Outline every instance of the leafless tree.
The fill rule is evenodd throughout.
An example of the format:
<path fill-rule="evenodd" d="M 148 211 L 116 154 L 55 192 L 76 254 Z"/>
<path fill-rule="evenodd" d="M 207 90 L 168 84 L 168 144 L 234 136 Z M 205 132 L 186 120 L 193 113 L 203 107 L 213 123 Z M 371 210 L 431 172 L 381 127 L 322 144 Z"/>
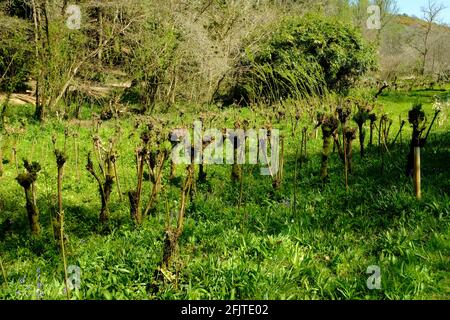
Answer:
<path fill-rule="evenodd" d="M 437 23 L 439 23 L 439 17 L 442 11 L 446 8 L 443 3 L 439 3 L 434 0 L 429 0 L 426 6 L 421 8 L 423 15 L 424 24 L 421 25 L 421 30 L 419 34 L 419 39 L 415 41 L 412 41 L 412 47 L 417 50 L 421 58 L 420 63 L 420 67 L 419 71 L 421 75 L 425 75 L 427 61 L 428 59 L 432 44 L 432 36 Z"/>
<path fill-rule="evenodd" d="M 376 36 L 378 46 L 380 46 L 382 33 L 392 20 L 395 14 L 397 14 L 398 10 L 397 4 L 395 0 L 375 0 L 375 5 L 377 5 L 380 9 L 380 27 L 377 31 L 377 38 Z"/>

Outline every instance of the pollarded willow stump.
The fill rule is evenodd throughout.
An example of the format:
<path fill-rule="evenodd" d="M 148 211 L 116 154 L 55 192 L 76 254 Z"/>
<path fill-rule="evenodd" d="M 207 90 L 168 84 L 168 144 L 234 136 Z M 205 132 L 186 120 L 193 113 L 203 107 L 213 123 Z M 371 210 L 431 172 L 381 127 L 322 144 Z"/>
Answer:
<path fill-rule="evenodd" d="M 26 160 L 24 160 L 24 165 L 27 170 L 27 172 L 20 174 L 16 177 L 17 182 L 24 188 L 25 195 L 26 201 L 26 208 L 29 222 L 31 230 L 33 235 L 39 236 L 41 232 L 41 228 L 39 222 L 39 211 L 36 202 L 35 196 L 33 192 L 33 185 L 37 179 L 37 174 L 41 169 L 40 165 L 36 162 L 30 163 Z"/>

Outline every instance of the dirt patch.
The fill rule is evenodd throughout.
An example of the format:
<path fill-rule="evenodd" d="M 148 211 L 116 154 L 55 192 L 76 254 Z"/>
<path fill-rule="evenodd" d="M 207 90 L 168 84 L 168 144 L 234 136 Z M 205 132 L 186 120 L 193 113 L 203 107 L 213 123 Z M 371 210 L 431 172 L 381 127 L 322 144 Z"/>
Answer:
<path fill-rule="evenodd" d="M 35 98 L 33 95 L 29 94 L 12 94 L 9 100 L 9 104 L 14 105 L 20 105 L 18 106 L 30 104 L 35 105 Z M 1 94 L 0 92 L 0 104 L 3 104 L 7 98 L 6 94 Z"/>

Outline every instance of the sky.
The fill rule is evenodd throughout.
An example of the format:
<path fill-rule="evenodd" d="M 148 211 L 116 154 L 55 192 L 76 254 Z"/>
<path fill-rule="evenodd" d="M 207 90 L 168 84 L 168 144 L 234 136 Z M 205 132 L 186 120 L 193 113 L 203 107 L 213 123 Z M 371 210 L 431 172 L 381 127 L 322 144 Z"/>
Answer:
<path fill-rule="evenodd" d="M 401 14 L 405 13 L 412 16 L 422 17 L 421 7 L 427 6 L 428 0 L 397 0 L 397 6 L 399 9 L 399 13 Z M 450 25 L 450 0 L 434 0 L 438 3 L 443 3 L 447 8 L 441 12 L 440 17 L 441 21 L 446 24 Z"/>

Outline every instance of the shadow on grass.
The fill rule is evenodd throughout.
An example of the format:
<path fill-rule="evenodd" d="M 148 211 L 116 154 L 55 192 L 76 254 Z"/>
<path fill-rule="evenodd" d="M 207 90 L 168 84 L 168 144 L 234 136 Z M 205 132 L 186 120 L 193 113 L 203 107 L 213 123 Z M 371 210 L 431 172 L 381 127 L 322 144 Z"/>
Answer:
<path fill-rule="evenodd" d="M 285 232 L 291 223 L 286 221 L 303 219 L 302 223 L 309 228 L 336 232 L 336 224 L 343 228 L 351 228 L 363 230 L 372 230 L 372 235 L 392 227 L 398 227 L 399 219 L 407 213 L 412 221 L 421 221 L 424 212 L 430 212 L 432 217 L 439 217 L 448 205 L 444 203 L 450 195 L 450 133 L 441 133 L 431 135 L 428 144 L 422 149 L 422 187 L 423 199 L 419 202 L 415 198 L 412 178 L 405 175 L 405 171 L 409 146 L 405 144 L 392 146 L 389 152 L 383 154 L 383 170 L 378 148 L 368 149 L 365 158 L 361 159 L 358 153 L 353 153 L 353 172 L 349 177 L 349 190 L 347 194 L 345 188 L 343 164 L 336 154 L 331 155 L 329 169 L 330 179 L 329 183 L 322 183 L 318 174 L 320 166 L 320 155 L 316 154 L 311 156 L 304 168 L 299 170 L 297 198 L 297 212 L 293 212 L 291 218 L 292 206 L 281 211 L 285 214 L 271 214 L 267 221 L 266 231 L 270 234 L 277 234 Z M 290 199 L 293 193 L 294 180 L 292 174 L 286 176 L 282 192 L 285 198 Z M 291 157 L 286 157 L 285 171 L 293 173 L 295 160 Z M 252 220 L 249 226 L 255 233 L 259 230 L 258 221 Z M 266 211 L 274 211 L 265 205 L 261 215 Z M 270 189 L 270 185 L 267 181 L 261 182 L 267 184 L 265 190 Z M 304 208 L 312 208 L 307 213 Z"/>

